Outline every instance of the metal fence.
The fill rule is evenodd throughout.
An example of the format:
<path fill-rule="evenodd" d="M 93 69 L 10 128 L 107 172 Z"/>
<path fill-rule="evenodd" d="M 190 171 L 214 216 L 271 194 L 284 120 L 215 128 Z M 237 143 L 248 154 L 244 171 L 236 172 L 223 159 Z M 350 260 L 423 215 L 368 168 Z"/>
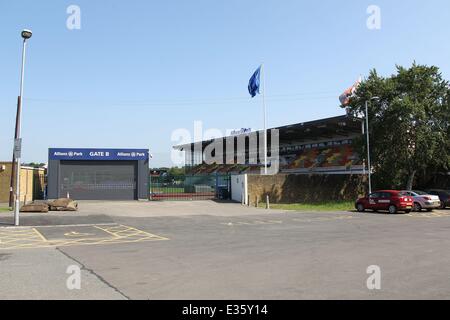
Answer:
<path fill-rule="evenodd" d="M 228 199 L 230 194 L 230 177 L 227 175 L 204 175 L 182 176 L 150 176 L 149 183 L 149 200 L 198 200 L 221 199 Z"/>

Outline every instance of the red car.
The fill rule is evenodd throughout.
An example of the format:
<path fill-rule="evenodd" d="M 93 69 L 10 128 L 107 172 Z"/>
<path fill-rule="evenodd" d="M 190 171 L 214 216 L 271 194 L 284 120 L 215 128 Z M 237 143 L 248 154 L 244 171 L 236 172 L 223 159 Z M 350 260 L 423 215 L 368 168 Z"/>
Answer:
<path fill-rule="evenodd" d="M 412 197 L 403 192 L 396 190 L 380 190 L 372 193 L 367 197 L 360 198 L 356 201 L 355 206 L 358 212 L 362 212 L 368 209 L 375 211 L 382 210 L 388 210 L 390 214 L 394 214 L 399 211 L 403 211 L 406 213 L 410 213 L 413 207 L 414 202 Z"/>

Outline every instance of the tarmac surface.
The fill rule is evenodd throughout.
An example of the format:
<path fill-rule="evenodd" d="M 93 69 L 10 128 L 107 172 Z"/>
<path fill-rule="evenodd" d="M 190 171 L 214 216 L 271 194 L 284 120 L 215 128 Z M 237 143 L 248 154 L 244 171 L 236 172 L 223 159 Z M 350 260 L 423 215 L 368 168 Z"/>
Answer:
<path fill-rule="evenodd" d="M 220 203 L 212 201 L 170 202 L 117 202 L 79 201 L 80 212 L 37 214 L 22 214 L 20 227 L 11 227 L 12 218 L 10 213 L 0 213 L 0 299 L 450 299 L 450 210 L 405 214 L 341 212 L 291 212 L 250 208 L 234 203 Z M 381 270 L 380 289 L 370 290 L 367 286 L 367 267 L 377 265 Z M 81 288 L 71 290 L 66 286 L 72 266 L 79 266 L 81 274 Z"/>

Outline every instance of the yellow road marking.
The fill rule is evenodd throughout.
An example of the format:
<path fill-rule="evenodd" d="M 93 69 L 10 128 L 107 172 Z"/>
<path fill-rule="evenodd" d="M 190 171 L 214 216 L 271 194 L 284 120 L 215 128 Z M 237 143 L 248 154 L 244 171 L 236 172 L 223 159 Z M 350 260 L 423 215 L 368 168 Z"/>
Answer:
<path fill-rule="evenodd" d="M 434 216 L 445 216 L 442 214 L 440 214 L 432 212 L 430 214 Z"/>
<path fill-rule="evenodd" d="M 72 232 L 68 232 L 64 234 L 64 236 L 69 237 L 76 237 L 89 236 L 93 236 L 93 234 L 87 233 L 81 233 L 74 231 L 70 231 Z"/>
<path fill-rule="evenodd" d="M 435 211 L 435 212 L 418 213 L 414 213 L 406 214 L 405 216 L 416 218 L 435 218 L 450 217 L 450 212 Z"/>
<path fill-rule="evenodd" d="M 315 222 L 332 221 L 339 220 L 352 219 L 355 217 L 351 216 L 337 216 L 333 217 L 324 217 L 310 218 L 304 219 L 306 218 L 294 218 L 291 220 L 298 222 Z"/>
<path fill-rule="evenodd" d="M 116 236 L 116 234 L 109 231 L 98 226 L 93 226 L 96 228 L 112 235 L 112 236 Z"/>
<path fill-rule="evenodd" d="M 35 228 L 33 228 L 33 230 L 43 241 L 47 241 L 47 239 L 41 234 L 43 233 L 41 233 Z"/>
<path fill-rule="evenodd" d="M 257 220 L 253 222 L 256 224 L 274 224 L 268 221 L 263 221 Z"/>
<path fill-rule="evenodd" d="M 118 227 L 127 228 L 127 230 L 131 230 L 135 231 L 135 234 L 144 235 L 148 236 L 149 237 L 157 238 L 160 240 L 169 240 L 169 239 L 164 237 L 152 234 L 138 229 L 133 227 L 121 225 Z M 111 229 L 115 227 L 104 228 L 100 227 L 100 229 L 103 229 L 104 231 L 111 231 L 107 229 Z M 118 234 L 120 233 L 116 233 L 116 235 Z M 109 233 L 111 232 L 107 232 Z"/>
<path fill-rule="evenodd" d="M 90 238 L 86 237 L 71 239 L 59 239 L 51 240 L 47 239 L 35 228 L 24 228 L 20 229 L 4 228 L 0 228 L 0 250 L 27 248 L 34 248 L 57 247 L 79 245 L 115 244 L 124 243 L 130 243 L 147 241 L 170 240 L 167 238 L 152 234 L 135 228 L 122 225 L 116 225 L 112 226 L 93 226 L 105 232 L 105 237 L 99 238 Z M 65 233 L 65 236 L 74 234 L 78 236 L 91 234 L 82 234 L 75 230 L 70 232 Z"/>
<path fill-rule="evenodd" d="M 262 225 L 281 224 L 285 222 L 282 220 L 253 220 L 255 221 L 250 221 L 246 222 L 242 221 L 230 222 L 223 222 L 219 223 L 227 226 L 240 225 L 248 225 L 253 226 L 258 225 Z M 303 218 L 296 218 L 290 219 L 290 221 L 299 222 L 317 222 L 328 221 L 339 220 L 352 219 L 355 217 L 351 216 L 337 216 L 333 217 L 318 217 L 309 219 Z"/>

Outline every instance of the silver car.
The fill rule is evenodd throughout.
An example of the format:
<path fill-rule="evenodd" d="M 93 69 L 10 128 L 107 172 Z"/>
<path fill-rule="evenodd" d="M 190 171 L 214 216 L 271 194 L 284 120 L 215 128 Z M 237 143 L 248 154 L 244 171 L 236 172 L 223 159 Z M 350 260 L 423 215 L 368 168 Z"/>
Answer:
<path fill-rule="evenodd" d="M 422 210 L 422 209 L 426 209 L 428 211 L 432 211 L 432 210 L 440 207 L 441 203 L 439 196 L 429 194 L 425 192 L 416 190 L 412 190 L 414 191 L 403 191 L 401 192 L 405 195 L 412 196 L 414 201 L 414 205 L 413 207 L 414 211 L 419 212 L 423 211 Z"/>

